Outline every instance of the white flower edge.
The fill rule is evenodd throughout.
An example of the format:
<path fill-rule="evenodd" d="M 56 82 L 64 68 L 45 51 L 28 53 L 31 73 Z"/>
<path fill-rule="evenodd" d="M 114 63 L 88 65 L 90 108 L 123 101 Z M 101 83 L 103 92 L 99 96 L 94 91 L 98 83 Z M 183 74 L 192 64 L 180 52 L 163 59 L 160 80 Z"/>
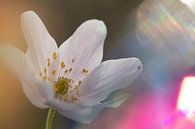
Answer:
<path fill-rule="evenodd" d="M 88 123 L 92 121 L 104 107 L 111 107 L 116 108 L 128 98 L 128 95 L 121 95 L 108 101 L 102 103 L 102 101 L 114 91 L 120 89 L 122 89 L 130 85 L 138 76 L 142 70 L 143 66 L 140 60 L 136 58 L 128 58 L 105 61 L 101 64 L 103 53 L 103 46 L 107 31 L 104 22 L 97 20 L 89 20 L 85 22 L 77 29 L 75 33 L 58 48 L 55 40 L 51 37 L 46 28 L 38 16 L 33 11 L 28 11 L 22 14 L 22 27 L 25 38 L 28 44 L 28 49 L 25 54 L 18 49 L 10 46 L 1 47 L 1 56 L 10 66 L 15 75 L 22 83 L 23 91 L 32 104 L 40 108 L 47 108 L 51 106 L 65 116 L 73 120 L 83 123 Z M 60 74 L 59 65 L 62 60 L 69 66 L 70 66 L 74 57 L 75 61 L 74 65 L 72 65 L 73 71 L 70 76 L 76 80 L 82 79 L 82 83 L 79 89 L 81 95 L 76 103 L 67 103 L 56 99 L 53 91 L 52 84 L 46 82 L 39 79 L 36 75 L 44 68 L 47 58 L 53 54 L 56 51 L 56 61 L 51 62 L 52 68 L 56 68 L 58 75 Z M 78 72 L 84 68 L 88 68 L 89 72 L 85 78 Z M 56 75 L 53 79 L 57 79 Z M 49 76 L 52 73 L 48 73 Z"/>

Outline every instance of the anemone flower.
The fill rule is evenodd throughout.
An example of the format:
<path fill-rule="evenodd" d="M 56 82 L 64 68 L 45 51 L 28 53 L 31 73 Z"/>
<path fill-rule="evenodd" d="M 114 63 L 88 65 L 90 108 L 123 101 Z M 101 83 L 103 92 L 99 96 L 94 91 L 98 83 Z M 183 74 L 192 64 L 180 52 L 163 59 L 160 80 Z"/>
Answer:
<path fill-rule="evenodd" d="M 40 19 L 33 11 L 27 11 L 22 14 L 21 19 L 22 30 L 28 45 L 27 51 L 25 54 L 18 49 L 10 46 L 1 46 L 1 54 L 3 58 L 14 72 L 15 76 L 21 81 L 22 87 L 25 94 L 31 103 L 36 107 L 45 109 L 51 107 L 66 117 L 81 123 L 88 123 L 95 119 L 96 117 L 104 107 L 115 108 L 117 107 L 128 98 L 128 94 L 122 94 L 110 99 L 111 100 L 106 99 L 113 91 L 125 88 L 136 79 L 142 70 L 142 64 L 140 60 L 136 58 L 126 58 L 114 60 L 110 60 L 102 62 L 104 41 L 107 33 L 107 30 L 104 22 L 95 19 L 87 21 L 80 25 L 74 34 L 69 38 L 58 48 L 58 47 L 55 41 L 48 32 L 42 21 Z"/>

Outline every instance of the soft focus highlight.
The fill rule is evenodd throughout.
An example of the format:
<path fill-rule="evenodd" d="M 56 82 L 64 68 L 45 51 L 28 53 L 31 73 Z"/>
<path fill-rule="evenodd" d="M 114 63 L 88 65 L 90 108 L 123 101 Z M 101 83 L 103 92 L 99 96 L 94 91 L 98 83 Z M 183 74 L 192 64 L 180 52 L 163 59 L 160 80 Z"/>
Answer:
<path fill-rule="evenodd" d="M 195 77 L 185 77 L 182 82 L 180 91 L 178 99 L 177 108 L 179 110 L 183 113 L 188 117 L 192 117 L 195 110 Z"/>

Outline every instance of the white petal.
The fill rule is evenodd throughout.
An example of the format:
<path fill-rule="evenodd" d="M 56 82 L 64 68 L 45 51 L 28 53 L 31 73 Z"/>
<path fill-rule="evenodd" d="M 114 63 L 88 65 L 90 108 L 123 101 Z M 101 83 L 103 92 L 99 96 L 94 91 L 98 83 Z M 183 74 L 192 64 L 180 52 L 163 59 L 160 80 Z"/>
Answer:
<path fill-rule="evenodd" d="M 26 73 L 25 73 L 22 80 L 21 79 L 22 85 L 22 87 L 25 94 L 30 101 L 33 105 L 39 108 L 48 108 L 49 106 L 47 104 L 47 100 L 50 95 L 52 85 L 48 83 L 41 80 L 34 75 L 34 73 L 30 72 Z"/>
<path fill-rule="evenodd" d="M 30 67 L 28 67 L 28 63 L 26 61 L 24 53 L 20 50 L 19 49 L 9 45 L 4 45 L 0 47 L 0 56 L 1 58 L 7 65 L 11 70 L 12 73 L 15 74 L 16 77 L 20 80 L 24 79 L 22 78 L 25 77 L 27 76 L 23 76 L 30 71 Z"/>
<path fill-rule="evenodd" d="M 87 123 L 89 123 L 96 118 L 96 117 L 99 113 L 105 106 L 105 104 L 101 104 L 101 103 L 91 106 L 83 105 L 76 102 L 74 103 L 65 102 L 54 97 L 54 92 L 51 92 L 49 99 L 48 97 L 47 104 L 49 105 L 66 117 L 75 121 L 86 124 Z"/>
<path fill-rule="evenodd" d="M 25 94 L 31 103 L 35 106 L 39 108 L 45 109 L 43 108 L 48 108 L 48 106 L 44 103 L 46 103 L 46 99 L 42 96 L 37 88 L 34 88 L 37 86 L 33 86 L 35 85 L 30 83 L 30 82 L 23 82 L 22 87 Z"/>
<path fill-rule="evenodd" d="M 83 104 L 73 103 L 65 102 L 54 97 L 54 92 L 51 92 L 50 96 L 47 100 L 47 104 L 49 105 L 63 115 L 68 118 L 72 120 L 76 121 L 80 123 L 86 124 L 89 123 L 95 119 L 96 117 L 101 111 L 105 106 L 104 104 L 99 104 L 101 103 L 92 106 L 82 105 Z"/>
<path fill-rule="evenodd" d="M 96 105 L 89 107 L 85 107 L 77 109 L 78 110 L 68 111 L 65 110 L 61 107 L 57 108 L 58 112 L 59 112 L 66 117 L 73 120 L 83 124 L 88 124 L 94 120 L 102 110 L 104 108 L 103 104 L 98 104 L 100 105 Z"/>
<path fill-rule="evenodd" d="M 130 95 L 128 94 L 123 94 L 121 95 L 115 96 L 109 100 L 103 101 L 105 102 L 101 102 L 105 105 L 105 107 L 111 108 L 115 108 L 119 107 L 122 103 L 128 99 Z"/>
<path fill-rule="evenodd" d="M 103 100 L 111 93 L 116 90 L 125 88 L 126 87 L 134 81 L 138 76 L 142 70 L 142 64 L 140 60 L 136 58 L 127 58 L 125 59 L 111 60 L 103 62 L 103 63 L 90 74 L 88 75 L 82 83 L 80 87 L 81 87 L 80 91 L 81 97 L 80 96 L 80 101 L 85 104 L 92 105 L 98 103 Z"/>
<path fill-rule="evenodd" d="M 52 61 L 53 53 L 56 52 L 57 52 L 57 45 L 55 41 L 50 35 L 47 30 L 40 18 L 33 12 L 31 11 L 27 11 L 22 14 L 21 19 L 22 25 L 21 23 L 23 33 L 28 44 L 27 57 L 27 58 L 33 65 L 34 70 L 36 73 L 40 73 L 40 71 L 44 69 L 47 65 L 47 60 L 49 57 Z"/>
<path fill-rule="evenodd" d="M 58 109 L 68 112 L 77 110 L 81 108 L 86 107 L 86 106 L 79 104 L 76 103 L 72 103 L 66 102 L 57 98 L 55 98 L 54 92 L 49 92 L 51 93 L 47 100 L 47 104 L 56 109 Z"/>
<path fill-rule="evenodd" d="M 16 76 L 17 79 L 21 81 L 24 92 L 27 97 L 32 103 L 34 105 L 40 108 L 44 108 L 48 107 L 43 103 L 45 103 L 45 99 L 44 98 L 41 94 L 32 80 L 28 78 L 35 76 L 32 74 L 31 69 L 26 61 L 24 53 L 18 49 L 7 45 L 8 46 L 4 46 L 0 47 L 0 51 L 1 59 L 2 59 L 7 63 L 10 68 L 12 73 Z"/>
<path fill-rule="evenodd" d="M 59 51 L 61 58 L 61 60 L 65 62 L 66 66 L 67 66 L 72 68 L 72 72 L 69 76 L 75 80 L 75 81 L 83 76 L 82 73 L 83 69 L 87 69 L 90 72 L 100 64 L 102 60 L 103 52 L 103 46 L 104 42 L 107 32 L 105 24 L 101 21 L 97 20 L 89 20 L 85 22 L 84 22 L 69 39 L 60 46 Z M 71 61 L 75 60 L 74 61 L 74 62 Z"/>

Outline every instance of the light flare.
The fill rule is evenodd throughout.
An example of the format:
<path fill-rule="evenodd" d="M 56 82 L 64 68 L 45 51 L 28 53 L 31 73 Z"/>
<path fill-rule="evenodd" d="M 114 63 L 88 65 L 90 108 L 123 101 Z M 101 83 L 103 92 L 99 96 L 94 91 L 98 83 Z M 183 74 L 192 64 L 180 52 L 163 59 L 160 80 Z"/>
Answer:
<path fill-rule="evenodd" d="M 194 12 L 195 10 L 195 1 L 193 0 L 181 0 L 181 2 L 187 6 Z"/>
<path fill-rule="evenodd" d="M 194 119 L 195 105 L 195 76 L 188 76 L 190 77 L 185 77 L 182 82 L 178 98 L 177 107 L 177 109 L 183 113 L 185 113 L 183 114 L 191 119 Z"/>
<path fill-rule="evenodd" d="M 181 0 L 181 2 L 186 4 L 190 4 L 194 2 L 194 0 Z"/>

